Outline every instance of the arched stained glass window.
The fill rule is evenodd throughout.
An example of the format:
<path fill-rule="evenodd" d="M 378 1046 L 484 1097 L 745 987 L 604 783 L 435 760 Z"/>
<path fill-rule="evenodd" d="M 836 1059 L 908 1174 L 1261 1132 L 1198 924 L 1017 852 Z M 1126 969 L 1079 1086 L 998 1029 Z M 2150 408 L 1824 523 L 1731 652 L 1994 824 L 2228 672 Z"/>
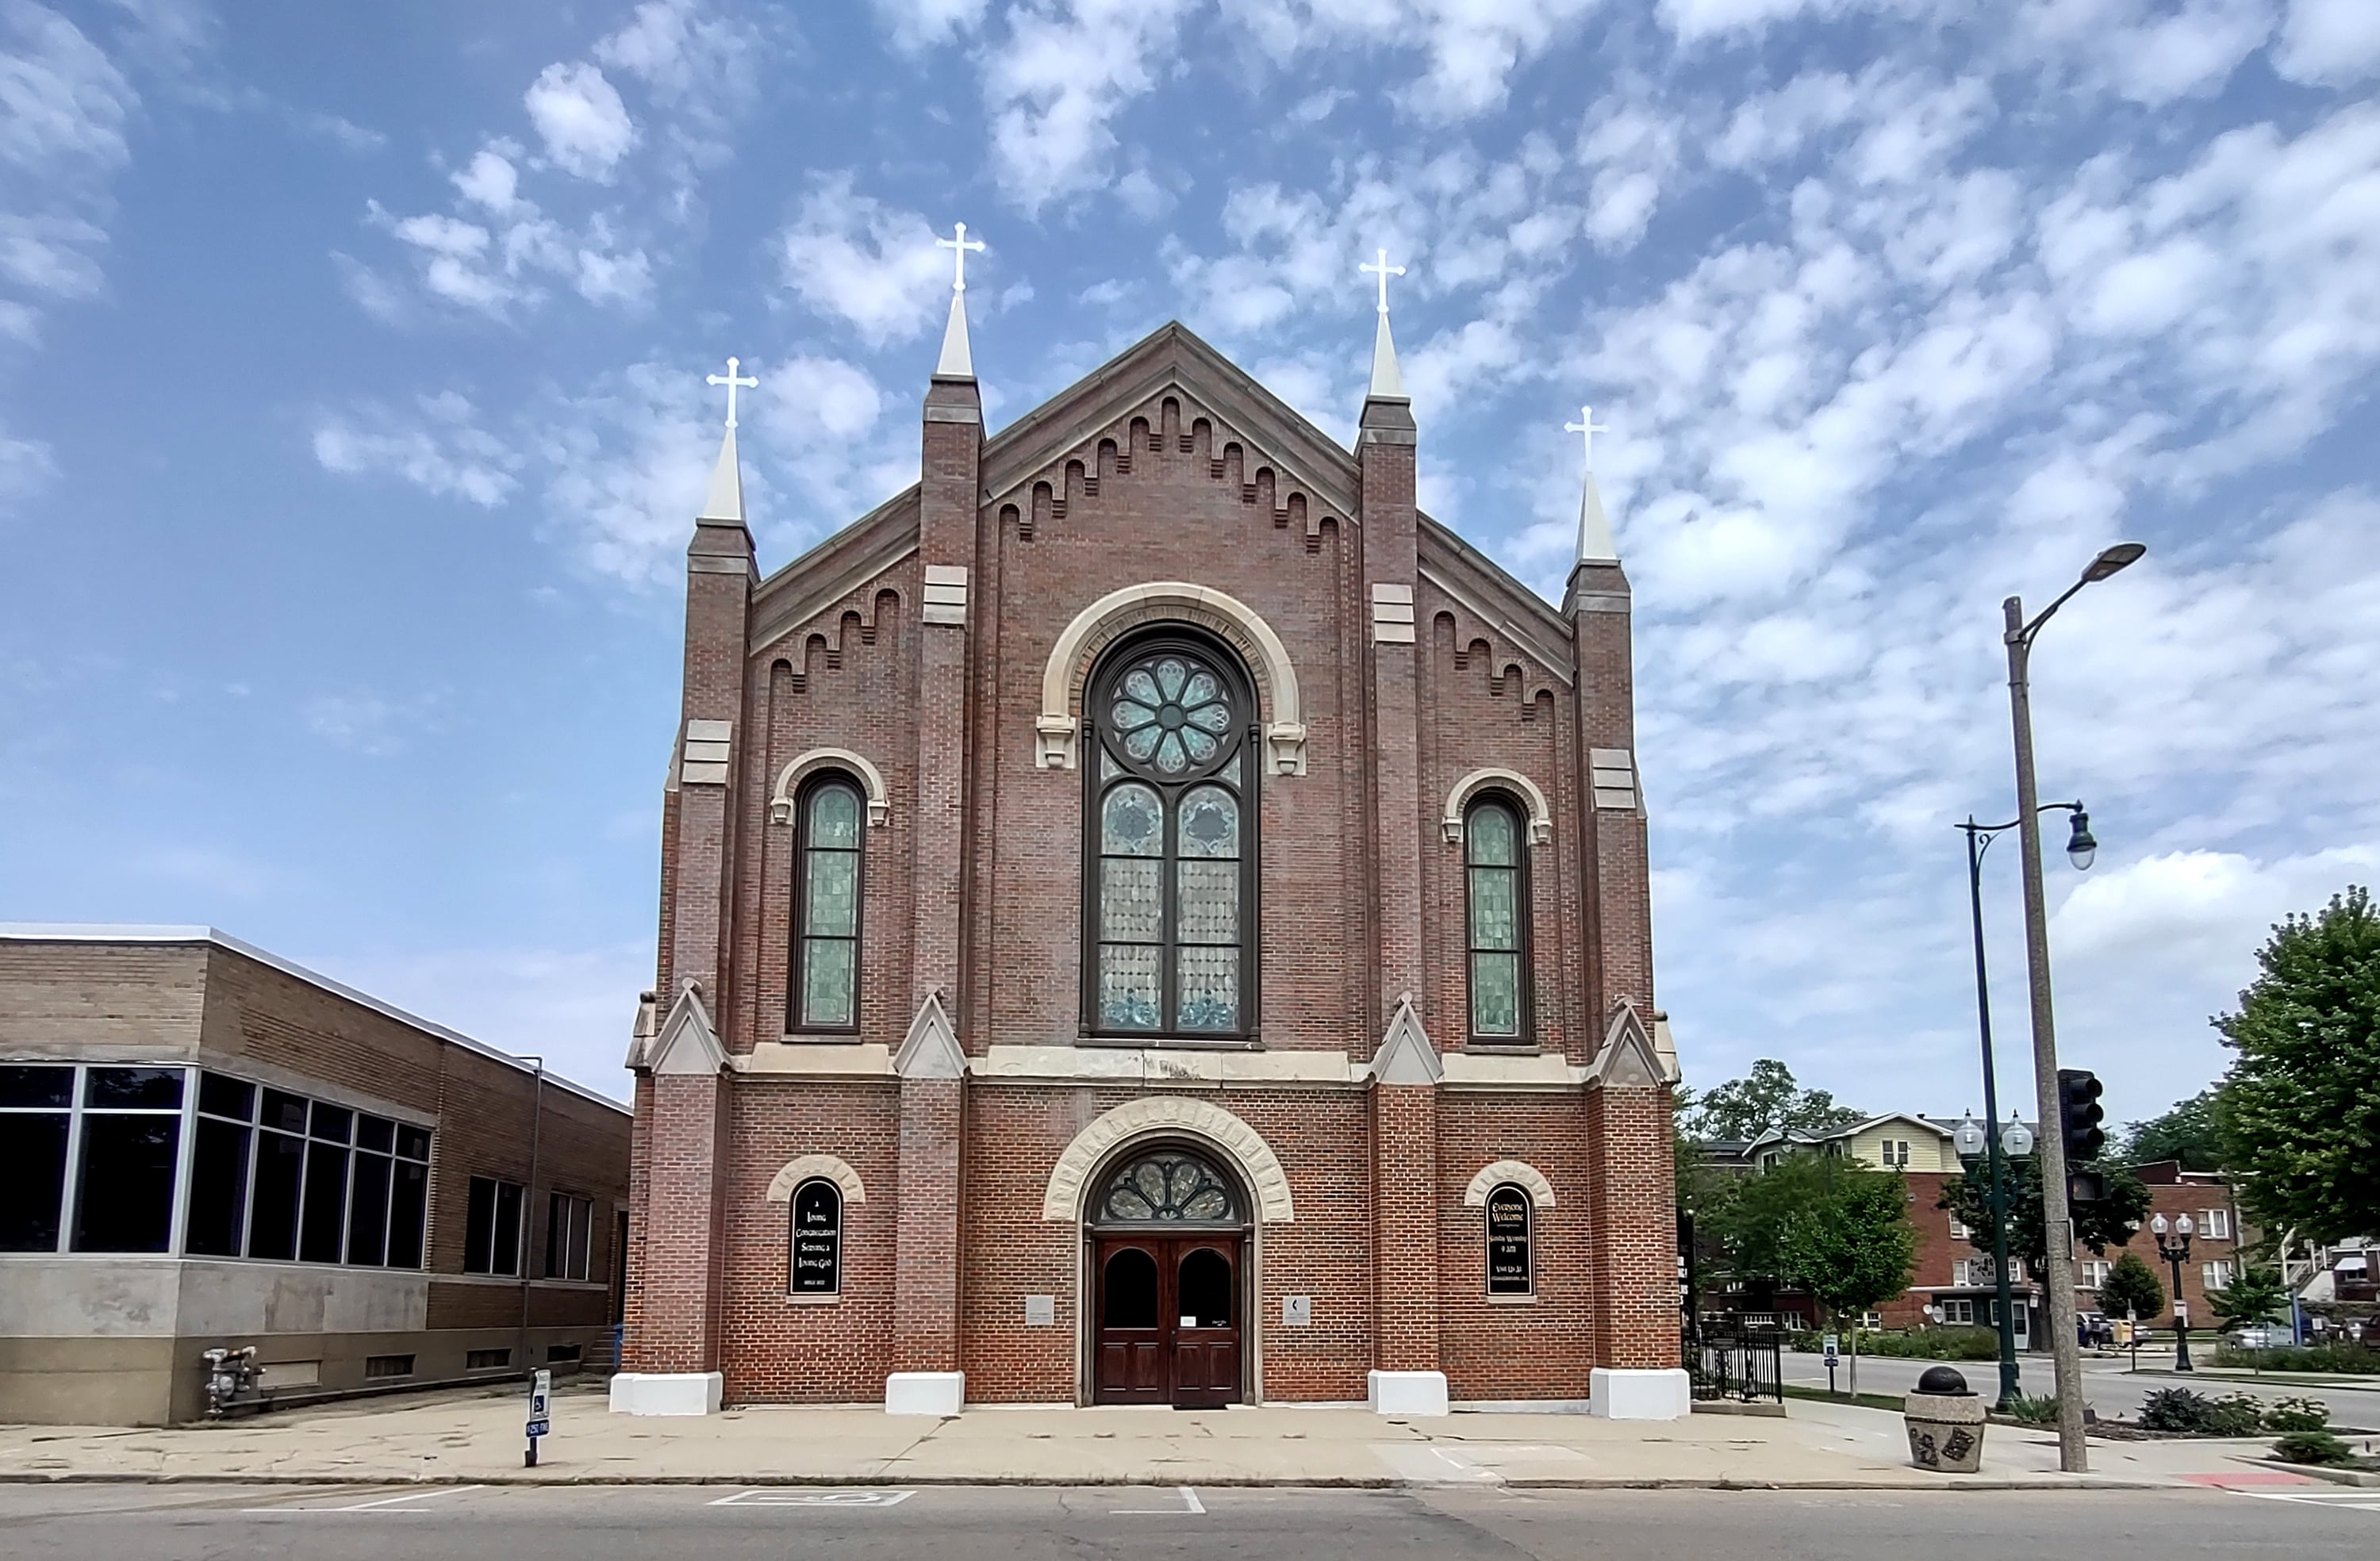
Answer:
<path fill-rule="evenodd" d="M 1223 655 L 1191 641 L 1135 644 L 1114 658 L 1092 682 L 1087 765 L 1086 1028 L 1101 1035 L 1244 1035 L 1254 1024 L 1253 914 L 1256 867 L 1248 731 L 1255 706 L 1244 676 Z"/>
<path fill-rule="evenodd" d="M 842 775 L 829 775 L 812 782 L 800 797 L 795 894 L 793 1029 L 845 1033 L 856 1030 L 864 801 L 856 784 Z"/>
<path fill-rule="evenodd" d="M 1094 1224 L 1235 1224 L 1243 1219 L 1239 1199 L 1231 1183 L 1201 1157 L 1180 1150 L 1161 1150 L 1131 1159 L 1108 1177 L 1091 1211 Z"/>
<path fill-rule="evenodd" d="M 1471 1035 L 1479 1041 L 1514 1043 L 1525 1039 L 1527 991 L 1526 925 L 1528 902 L 1522 816 L 1509 801 L 1492 794 L 1474 803 L 1465 816 L 1466 914 Z"/>

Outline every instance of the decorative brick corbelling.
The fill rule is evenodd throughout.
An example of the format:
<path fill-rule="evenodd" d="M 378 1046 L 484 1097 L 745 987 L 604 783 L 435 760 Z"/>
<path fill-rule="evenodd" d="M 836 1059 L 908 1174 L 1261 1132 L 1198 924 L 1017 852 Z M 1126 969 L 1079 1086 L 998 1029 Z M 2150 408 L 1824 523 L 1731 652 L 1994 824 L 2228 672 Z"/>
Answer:
<path fill-rule="evenodd" d="M 890 795 L 881 773 L 874 764 L 855 751 L 838 747 L 816 747 L 800 754 L 781 770 L 771 797 L 771 821 L 781 825 L 791 824 L 795 793 L 808 775 L 826 769 L 844 769 L 860 780 L 866 794 L 869 826 L 881 829 L 889 820 Z"/>
<path fill-rule="evenodd" d="M 1306 736 L 1296 672 L 1282 639 L 1259 614 L 1226 593 L 1187 582 L 1159 581 L 1123 587 L 1099 599 L 1078 613 L 1054 643 L 1043 677 L 1041 708 L 1036 722 L 1038 768 L 1075 768 L 1083 691 L 1090 671 L 1106 646 L 1128 630 L 1154 621 L 1185 621 L 1215 631 L 1243 655 L 1256 682 L 1266 710 L 1267 768 L 1280 775 L 1304 775 Z"/>
<path fill-rule="evenodd" d="M 1286 1172 L 1265 1139 L 1238 1116 L 1205 1101 L 1175 1097 L 1151 1097 L 1128 1102 L 1103 1114 L 1080 1131 L 1059 1156 L 1045 1192 L 1042 1218 L 1052 1221 L 1074 1221 L 1081 1218 L 1084 1186 L 1108 1153 L 1127 1141 L 1161 1132 L 1177 1132 L 1202 1140 L 1227 1153 L 1241 1170 L 1256 1198 L 1263 1224 L 1290 1223 L 1294 1216 Z"/>
<path fill-rule="evenodd" d="M 841 1191 L 845 1204 L 858 1204 L 867 1202 L 864 1184 L 857 1171 L 843 1158 L 828 1154 L 806 1154 L 789 1162 L 775 1174 L 765 1194 L 770 1203 L 789 1203 L 795 1191 L 804 1182 L 820 1177 L 834 1182 Z"/>
<path fill-rule="evenodd" d="M 1529 1193 L 1534 1207 L 1542 1210 L 1556 1207 L 1555 1194 L 1548 1179 L 1525 1162 L 1511 1159 L 1500 1159 L 1482 1168 L 1467 1185 L 1463 1201 L 1466 1206 L 1480 1207 L 1485 1205 L 1488 1193 L 1497 1186 L 1509 1183 L 1520 1186 Z"/>

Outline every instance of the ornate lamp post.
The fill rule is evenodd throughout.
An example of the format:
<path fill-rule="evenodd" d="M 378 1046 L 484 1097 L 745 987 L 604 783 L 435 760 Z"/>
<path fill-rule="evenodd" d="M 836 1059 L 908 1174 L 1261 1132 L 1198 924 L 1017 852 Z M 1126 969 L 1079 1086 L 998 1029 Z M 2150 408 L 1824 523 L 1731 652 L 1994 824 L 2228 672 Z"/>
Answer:
<path fill-rule="evenodd" d="M 2087 565 L 2076 582 L 2040 612 L 2028 620 L 2021 599 L 2012 596 L 2003 602 L 2016 776 L 2019 835 L 2022 856 L 2032 1029 L 2039 1119 L 2045 1124 L 2057 1119 L 2060 1100 L 2050 979 L 2030 699 L 2029 659 L 2035 636 L 2060 607 L 2086 586 L 2104 581 L 2138 560 L 2147 550 L 2139 543 L 2121 543 L 2105 550 Z M 2059 1403 L 2058 1426 L 2061 1470 L 2071 1473 L 2088 1472 L 2088 1461 L 2073 1286 L 2072 1228 L 2063 1141 L 2058 1133 L 2044 1131 L 2041 1141 L 2041 1178 L 2046 1254 L 2045 1279 Z"/>
<path fill-rule="evenodd" d="M 1984 1101 L 1990 1131 L 1971 1122 L 1962 1124 L 1954 1138 L 1962 1160 L 1987 1155 L 1993 1258 L 1997 1278 L 2000 1391 L 1998 1407 L 2005 1410 L 2022 1392 L 2015 1349 L 2006 1217 L 2006 1187 L 2003 1151 L 2019 1157 L 2031 1151 L 2030 1132 L 2012 1122 L 2005 1133 L 1999 1131 L 1980 884 L 1981 863 L 1991 843 L 2003 832 L 2016 827 L 2019 819 L 1995 826 L 1982 826 L 1972 817 L 1958 827 L 1966 834 L 1969 857 L 1972 920 L 1982 1055 Z M 2072 828 L 2067 853 L 2077 870 L 2087 870 L 2095 857 L 2096 841 L 2089 832 L 2088 815 L 2081 802 L 2040 805 L 2042 809 L 2065 809 L 2071 813 Z M 2022 1144 L 2002 1141 L 2022 1135 Z"/>
<path fill-rule="evenodd" d="M 2162 1213 L 2154 1216 L 2150 1223 L 2160 1258 L 2169 1263 L 2172 1283 L 2172 1298 L 2177 1340 L 2176 1372 L 2181 1373 L 2194 1372 L 2187 1343 L 2188 1306 L 2183 1295 L 2182 1266 L 2189 1258 L 2194 1226 L 2190 1215 L 2184 1212 L 2170 1227 Z M 2168 1241 L 2169 1229 L 2174 1239 Z"/>

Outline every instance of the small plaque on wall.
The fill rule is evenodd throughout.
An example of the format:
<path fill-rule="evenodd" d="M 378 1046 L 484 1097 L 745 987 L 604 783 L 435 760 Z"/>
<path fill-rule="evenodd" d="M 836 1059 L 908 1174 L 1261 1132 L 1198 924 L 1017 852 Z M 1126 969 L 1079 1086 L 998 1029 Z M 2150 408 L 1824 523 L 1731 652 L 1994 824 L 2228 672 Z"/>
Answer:
<path fill-rule="evenodd" d="M 1282 1323 L 1283 1326 L 1301 1327 L 1311 1325 L 1312 1305 L 1310 1295 L 1290 1295 L 1282 1297 Z"/>
<path fill-rule="evenodd" d="M 1025 1322 L 1027 1326 L 1053 1326 L 1055 1322 L 1054 1297 L 1048 1295 L 1029 1295 L 1024 1298 Z"/>
<path fill-rule="evenodd" d="M 1532 1204 L 1527 1191 L 1509 1182 L 1493 1189 L 1486 1202 L 1487 1290 L 1490 1296 L 1526 1296 L 1533 1293 L 1534 1270 L 1531 1225 Z"/>

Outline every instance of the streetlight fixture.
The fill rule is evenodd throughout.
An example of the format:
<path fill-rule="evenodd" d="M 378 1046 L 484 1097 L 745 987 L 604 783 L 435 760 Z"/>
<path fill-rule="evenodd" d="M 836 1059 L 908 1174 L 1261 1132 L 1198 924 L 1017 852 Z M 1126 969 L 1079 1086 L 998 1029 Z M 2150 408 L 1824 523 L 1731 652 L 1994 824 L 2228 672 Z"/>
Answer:
<path fill-rule="evenodd" d="M 2032 1029 L 2039 1119 L 2045 1123 L 2056 1119 L 2058 1086 L 2030 703 L 2029 656 L 2034 638 L 2058 609 L 2086 586 L 2108 579 L 2143 556 L 2143 545 L 2126 541 L 2103 550 L 2084 569 L 2078 579 L 2037 615 L 2027 620 L 2021 597 L 2011 596 L 2003 604 L 2023 878 Z M 2039 1146 L 2046 1256 L 2046 1282 L 2058 1388 L 2061 1470 L 2086 1473 L 2088 1461 L 2073 1284 L 2072 1224 L 2062 1136 L 2045 1131 Z M 2069 850 L 2095 850 L 2085 825 L 2078 829 Z"/>
<path fill-rule="evenodd" d="M 1971 904 L 1985 1112 L 1991 1130 L 1963 1122 L 1953 1138 L 1961 1159 L 1986 1156 L 1992 1231 L 1992 1252 L 1996 1276 L 2000 1392 L 1998 1407 L 2006 1411 L 2022 1393 L 2014 1341 L 2012 1285 L 2009 1264 L 2004 1155 L 2020 1157 L 2033 1149 L 2032 1134 L 2018 1121 L 1999 1129 L 1980 885 L 1981 863 L 1992 841 L 2021 820 L 1992 826 L 1982 826 L 1972 817 L 1959 827 L 1967 836 L 1970 873 Z M 2078 870 L 2087 870 L 2095 856 L 2096 842 L 2088 830 L 2088 816 L 2081 801 L 2042 805 L 2070 811 L 2074 824 L 2068 848 L 2069 859 Z"/>
<path fill-rule="evenodd" d="M 2150 1223 L 2159 1256 L 2168 1263 L 2172 1280 L 2172 1300 L 2177 1344 L 2175 1371 L 2181 1373 L 2194 1372 L 2187 1342 L 2188 1309 L 2182 1288 L 2182 1265 L 2188 1260 L 2194 1226 L 2190 1215 L 2184 1212 L 2170 1227 L 2163 1214 L 2155 1215 Z M 2168 1243 L 2169 1229 L 2176 1239 Z"/>

